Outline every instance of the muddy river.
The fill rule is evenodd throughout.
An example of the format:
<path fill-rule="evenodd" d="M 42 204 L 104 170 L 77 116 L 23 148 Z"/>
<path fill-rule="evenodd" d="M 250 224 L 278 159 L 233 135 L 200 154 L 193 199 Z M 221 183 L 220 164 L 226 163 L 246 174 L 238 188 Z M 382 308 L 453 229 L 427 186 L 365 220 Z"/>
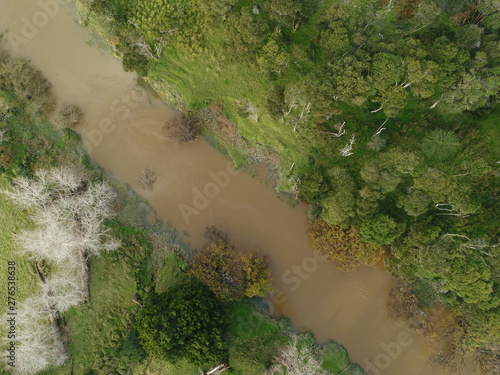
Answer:
<path fill-rule="evenodd" d="M 152 205 L 161 219 L 173 222 L 184 240 L 196 247 L 203 242 L 202 232 L 206 225 L 213 224 L 223 228 L 241 248 L 253 248 L 270 257 L 275 290 L 268 303 L 275 315 L 285 314 L 297 325 L 313 332 L 319 340 L 333 339 L 347 347 L 352 360 L 360 364 L 371 375 L 444 375 L 443 369 L 431 367 L 427 359 L 436 350 L 420 337 L 391 322 L 386 311 L 388 291 L 396 281 L 381 268 L 364 267 L 351 274 L 339 272 L 330 264 L 314 256 L 306 233 L 308 226 L 305 206 L 301 204 L 293 208 L 279 198 L 272 188 L 247 174 L 235 170 L 230 161 L 202 140 L 181 147 L 165 138 L 161 125 L 174 113 L 162 101 L 140 88 L 135 74 L 124 72 L 119 62 L 97 43 L 88 30 L 77 24 L 75 8 L 54 0 L 0 0 L 0 32 L 6 31 L 3 43 L 15 55 L 28 57 L 51 81 L 59 103 L 78 104 L 85 113 L 85 124 L 76 129 L 84 138 L 84 146 L 94 160 L 113 174 L 119 180 L 128 183 Z M 150 168 L 156 171 L 158 179 L 152 192 L 139 188 L 138 177 L 143 168 Z"/>

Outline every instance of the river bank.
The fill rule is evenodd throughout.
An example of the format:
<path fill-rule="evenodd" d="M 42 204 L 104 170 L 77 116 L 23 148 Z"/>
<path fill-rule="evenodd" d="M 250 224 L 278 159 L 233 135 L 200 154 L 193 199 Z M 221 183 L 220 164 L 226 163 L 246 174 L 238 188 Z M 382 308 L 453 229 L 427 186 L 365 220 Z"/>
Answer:
<path fill-rule="evenodd" d="M 247 175 L 237 172 L 226 159 L 200 140 L 182 147 L 166 139 L 162 131 L 162 125 L 172 112 L 158 100 L 142 94 L 132 73 L 123 73 L 118 62 L 105 52 L 87 44 L 91 39 L 84 29 L 76 28 L 73 22 L 74 14 L 69 10 L 62 10 L 45 28 L 41 28 L 36 38 L 21 47 L 20 53 L 30 56 L 33 62 L 43 70 L 53 84 L 57 96 L 80 106 L 85 113 L 86 125 L 78 130 L 91 157 L 121 181 L 128 183 L 150 202 L 163 220 L 172 221 L 180 233 L 186 233 L 184 240 L 196 248 L 202 241 L 201 233 L 207 224 L 217 224 L 229 233 L 235 241 L 245 247 L 259 249 L 261 253 L 270 256 L 277 293 L 270 299 L 273 313 L 290 316 L 294 323 L 314 331 L 320 340 L 332 338 L 346 345 L 353 359 L 374 373 L 385 367 L 383 374 L 418 373 L 441 374 L 440 370 L 432 369 L 420 358 L 431 353 L 424 340 L 401 329 L 388 319 L 385 305 L 388 291 L 396 282 L 383 269 L 363 268 L 353 274 L 342 274 L 331 265 L 312 256 L 309 241 L 305 234 L 307 230 L 306 208 L 303 204 L 293 209 L 277 199 L 273 191 Z M 158 179 L 152 192 L 142 190 L 137 182 L 140 171 L 147 167 L 156 171 Z M 9 30 L 20 33 L 22 18 L 13 17 Z M 393 352 L 395 358 L 389 357 L 385 348 L 394 348 L 396 344 L 399 349 Z M 23 13 L 29 17 L 37 11 L 36 7 Z M 52 56 L 61 56 L 56 62 Z"/>

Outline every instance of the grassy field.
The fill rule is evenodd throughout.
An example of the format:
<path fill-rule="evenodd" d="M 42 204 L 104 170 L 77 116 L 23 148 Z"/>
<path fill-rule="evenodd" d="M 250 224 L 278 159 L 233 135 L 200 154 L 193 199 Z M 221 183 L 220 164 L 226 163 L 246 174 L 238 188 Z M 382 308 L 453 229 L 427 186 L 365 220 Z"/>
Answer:
<path fill-rule="evenodd" d="M 20 253 L 20 249 L 14 240 L 15 235 L 26 229 L 31 229 L 33 225 L 29 218 L 29 213 L 21 211 L 16 207 L 9 203 L 4 195 L 0 193 L 0 231 L 1 235 L 0 242 L 0 262 L 1 266 L 0 273 L 0 284 L 2 287 L 0 290 L 0 296 L 2 303 L 1 311 L 5 312 L 7 308 L 7 302 L 8 262 L 12 261 L 16 261 L 16 293 L 15 297 L 16 301 L 21 301 L 30 296 L 38 289 L 39 279 L 34 268 L 33 263 L 28 256 Z M 8 182 L 4 177 L 0 177 L 0 190 L 8 188 Z"/>

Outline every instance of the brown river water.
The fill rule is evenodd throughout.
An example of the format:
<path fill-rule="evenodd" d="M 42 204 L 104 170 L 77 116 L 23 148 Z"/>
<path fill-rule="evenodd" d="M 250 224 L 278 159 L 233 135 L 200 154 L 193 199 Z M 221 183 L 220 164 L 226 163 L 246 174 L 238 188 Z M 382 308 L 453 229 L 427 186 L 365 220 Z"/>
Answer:
<path fill-rule="evenodd" d="M 289 316 L 296 325 L 313 332 L 320 342 L 332 338 L 346 347 L 353 362 L 359 363 L 370 375 L 445 375 L 444 369 L 429 366 L 427 358 L 437 350 L 420 337 L 391 322 L 386 311 L 388 292 L 396 280 L 381 268 L 363 267 L 351 274 L 338 271 L 330 264 L 313 255 L 306 232 L 308 228 L 305 206 L 301 204 L 293 208 L 279 198 L 272 188 L 247 174 L 234 169 L 231 162 L 202 140 L 181 147 L 165 138 L 161 125 L 174 113 L 162 101 L 138 87 L 136 74 L 124 72 L 120 63 L 98 44 L 88 30 L 76 23 L 76 11 L 61 0 L 0 0 L 0 32 L 6 32 L 3 44 L 15 55 L 28 57 L 49 79 L 60 103 L 77 104 L 85 111 L 85 124 L 76 129 L 84 138 L 84 146 L 94 160 L 120 180 L 129 184 L 149 202 L 162 220 L 172 222 L 185 241 L 196 247 L 203 242 L 202 233 L 206 225 L 216 225 L 227 231 L 231 239 L 244 249 L 256 249 L 270 258 L 275 290 L 268 303 L 273 314 Z M 139 172 L 147 167 L 156 171 L 158 179 L 152 192 L 140 188 L 138 184 Z M 480 373 L 470 368 L 468 374 Z"/>

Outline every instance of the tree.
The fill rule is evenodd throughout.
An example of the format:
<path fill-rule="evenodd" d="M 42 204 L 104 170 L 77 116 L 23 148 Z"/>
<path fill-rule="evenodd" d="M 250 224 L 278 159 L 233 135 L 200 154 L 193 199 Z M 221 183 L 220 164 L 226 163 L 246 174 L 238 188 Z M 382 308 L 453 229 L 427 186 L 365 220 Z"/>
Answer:
<path fill-rule="evenodd" d="M 383 249 L 379 246 L 363 242 L 357 230 L 353 227 L 342 228 L 337 226 L 332 226 L 321 220 L 316 220 L 310 229 L 308 233 L 313 245 L 313 250 L 330 260 L 334 262 L 338 269 L 349 272 L 354 270 L 361 265 L 373 265 L 382 259 Z"/>
<path fill-rule="evenodd" d="M 249 7 L 243 7 L 240 12 L 231 14 L 227 21 L 226 43 L 234 52 L 234 57 L 236 58 L 243 59 L 252 55 L 262 46 L 268 31 L 268 27 L 261 15 L 253 13 Z"/>
<path fill-rule="evenodd" d="M 416 174 L 422 161 L 416 154 L 412 152 L 404 151 L 398 148 L 394 148 L 380 155 L 378 159 L 383 166 L 390 171 L 393 175 L 402 176 L 412 176 Z"/>
<path fill-rule="evenodd" d="M 33 375 L 52 366 L 60 366 L 68 358 L 64 346 L 61 335 L 55 321 L 56 311 L 51 309 L 46 300 L 42 295 L 36 295 L 18 303 L 16 319 L 17 324 L 16 329 L 16 344 L 14 374 L 19 375 Z M 4 351 L 3 362 L 8 362 L 8 353 Z M 3 340 L 6 347 L 10 344 L 10 340 L 5 337 Z"/>
<path fill-rule="evenodd" d="M 327 78 L 331 85 L 325 94 L 331 97 L 333 92 L 333 100 L 345 101 L 354 105 L 359 106 L 363 105 L 374 93 L 374 88 L 368 73 L 370 69 L 370 65 L 367 60 L 367 56 L 363 56 L 364 58 L 346 55 L 345 57 L 334 60 L 318 80 L 323 81 Z"/>
<path fill-rule="evenodd" d="M 387 170 L 392 166 L 384 165 L 377 160 L 368 160 L 365 164 L 361 170 L 360 175 L 370 189 L 380 192 L 381 194 L 385 194 L 392 191 L 396 189 L 396 188 L 402 180 L 399 176 L 395 175 L 393 171 Z"/>
<path fill-rule="evenodd" d="M 250 252 L 246 255 L 236 252 L 235 245 L 229 242 L 226 234 L 222 232 L 215 227 L 211 226 L 206 228 L 205 235 L 211 242 L 203 246 L 199 252 L 192 258 L 190 273 L 208 286 L 213 293 L 222 301 L 237 300 L 245 297 L 264 296 L 271 288 L 270 270 L 266 259 L 258 256 L 255 252 Z"/>
<path fill-rule="evenodd" d="M 227 356 L 227 345 L 223 339 L 226 328 L 226 317 L 222 305 L 208 288 L 196 280 L 190 280 L 184 283 L 176 285 L 159 295 L 155 293 L 150 296 L 140 311 L 136 319 L 136 325 L 142 345 L 149 353 L 174 363 L 181 359 L 185 359 L 195 364 L 202 365 L 208 363 L 218 363 Z"/>
<path fill-rule="evenodd" d="M 297 0 L 269 0 L 264 3 L 264 6 L 269 15 L 269 18 L 274 21 L 283 26 L 288 27 L 294 30 L 298 27 L 298 23 L 301 18 L 300 14 L 301 8 L 301 3 Z"/>
<path fill-rule="evenodd" d="M 330 177 L 331 192 L 327 197 L 323 199 L 321 206 L 323 207 L 322 218 L 328 223 L 334 225 L 339 225 L 346 222 L 355 215 L 355 185 L 354 181 L 347 171 L 339 167 L 336 167 L 329 170 L 328 174 Z"/>
<path fill-rule="evenodd" d="M 429 60 L 419 60 L 409 57 L 405 61 L 407 80 L 408 82 L 404 86 L 409 86 L 412 94 L 423 99 L 431 97 L 434 93 L 436 84 L 439 78 L 439 65 L 433 61 Z"/>
<path fill-rule="evenodd" d="M 384 52 L 375 54 L 372 58 L 372 73 L 374 86 L 379 92 L 383 93 L 391 86 L 393 86 L 397 83 L 401 82 L 404 72 L 404 67 L 403 60 L 398 56 Z"/>
<path fill-rule="evenodd" d="M 441 129 L 437 129 L 430 132 L 424 139 L 422 143 L 422 150 L 426 156 L 431 160 L 440 162 L 448 160 L 454 156 L 460 149 L 460 143 L 458 137 L 452 132 Z"/>
<path fill-rule="evenodd" d="M 13 58 L 3 50 L 0 53 L 0 88 L 14 92 L 15 96 L 23 103 L 25 104 L 27 112 L 31 114 L 41 113 L 39 112 L 47 113 L 51 112 L 55 107 L 56 99 L 52 91 L 52 86 L 39 70 L 33 67 L 29 61 L 25 59 Z"/>
<path fill-rule="evenodd" d="M 251 298 L 257 296 L 264 296 L 272 290 L 271 275 L 270 269 L 267 262 L 267 259 L 259 257 L 255 252 L 251 252 L 242 256 L 243 270 L 245 277 L 245 296 Z"/>
<path fill-rule="evenodd" d="M 303 342 L 308 338 L 304 335 L 299 335 L 293 334 L 289 337 L 290 341 L 288 345 L 279 347 L 277 355 L 272 360 L 272 364 L 270 368 L 266 370 L 265 375 L 326 375 L 329 373 L 321 367 L 322 363 L 319 352 L 320 348 L 309 342 Z"/>
<path fill-rule="evenodd" d="M 28 253 L 36 260 L 43 260 L 48 262 L 53 266 L 70 263 L 78 265 L 80 291 L 88 297 L 88 282 L 87 257 L 116 249 L 120 244 L 108 234 L 108 230 L 103 228 L 103 221 L 113 215 L 111 204 L 115 198 L 115 194 L 109 185 L 105 183 L 90 183 L 85 180 L 85 174 L 79 169 L 68 167 L 53 168 L 50 172 L 44 171 L 38 172 L 34 178 L 19 177 L 14 179 L 12 190 L 4 192 L 11 201 L 23 208 L 30 208 L 34 210 L 33 219 L 37 225 L 36 229 L 23 231 L 16 237 L 24 252 Z"/>
<path fill-rule="evenodd" d="M 328 190 L 328 186 L 324 180 L 324 174 L 319 171 L 315 171 L 301 178 L 301 184 L 300 189 L 299 198 L 307 202 L 311 203 L 315 203 L 323 199 L 325 195 Z"/>
<path fill-rule="evenodd" d="M 243 273 L 243 265 L 240 258 L 236 255 L 234 245 L 222 240 L 217 240 L 207 245 L 203 246 L 201 250 L 196 254 L 191 263 L 191 274 L 200 279 L 221 301 L 236 300 L 241 298 L 245 295 L 244 284 L 245 275 Z"/>
<path fill-rule="evenodd" d="M 428 168 L 423 174 L 419 176 L 414 179 L 414 184 L 415 188 L 424 191 L 429 194 L 429 195 L 435 203 L 439 203 L 445 201 L 450 193 L 455 189 L 457 185 L 456 181 L 447 175 L 443 172 L 437 169 L 432 168 Z"/>
<path fill-rule="evenodd" d="M 500 68 L 484 69 L 465 73 L 462 77 L 461 81 L 453 86 L 444 96 L 443 100 L 448 103 L 446 109 L 453 113 L 458 113 L 466 111 L 473 111 L 479 108 L 488 106 L 491 103 L 495 104 L 500 90 Z"/>
<path fill-rule="evenodd" d="M 273 33 L 267 42 L 263 47 L 257 59 L 257 62 L 263 71 L 269 73 L 271 77 L 279 76 L 281 74 L 285 72 L 290 62 L 290 58 L 289 54 L 285 51 L 279 37 L 278 33 Z"/>
<path fill-rule="evenodd" d="M 413 216 L 418 216 L 423 214 L 428 211 L 431 202 L 431 198 L 426 192 L 416 189 L 410 188 L 408 194 L 404 195 L 400 195 L 398 198 L 398 207 L 402 207 L 408 215 Z"/>
<path fill-rule="evenodd" d="M 72 105 L 64 104 L 60 110 L 56 119 L 56 124 L 58 128 L 72 128 L 80 124 L 82 120 L 84 115 L 82 110 L 76 105 Z"/>
<path fill-rule="evenodd" d="M 369 243 L 377 245 L 384 245 L 393 243 L 396 238 L 402 233 L 403 226 L 397 223 L 389 216 L 382 214 L 378 214 L 360 225 L 360 233 L 363 240 Z"/>

